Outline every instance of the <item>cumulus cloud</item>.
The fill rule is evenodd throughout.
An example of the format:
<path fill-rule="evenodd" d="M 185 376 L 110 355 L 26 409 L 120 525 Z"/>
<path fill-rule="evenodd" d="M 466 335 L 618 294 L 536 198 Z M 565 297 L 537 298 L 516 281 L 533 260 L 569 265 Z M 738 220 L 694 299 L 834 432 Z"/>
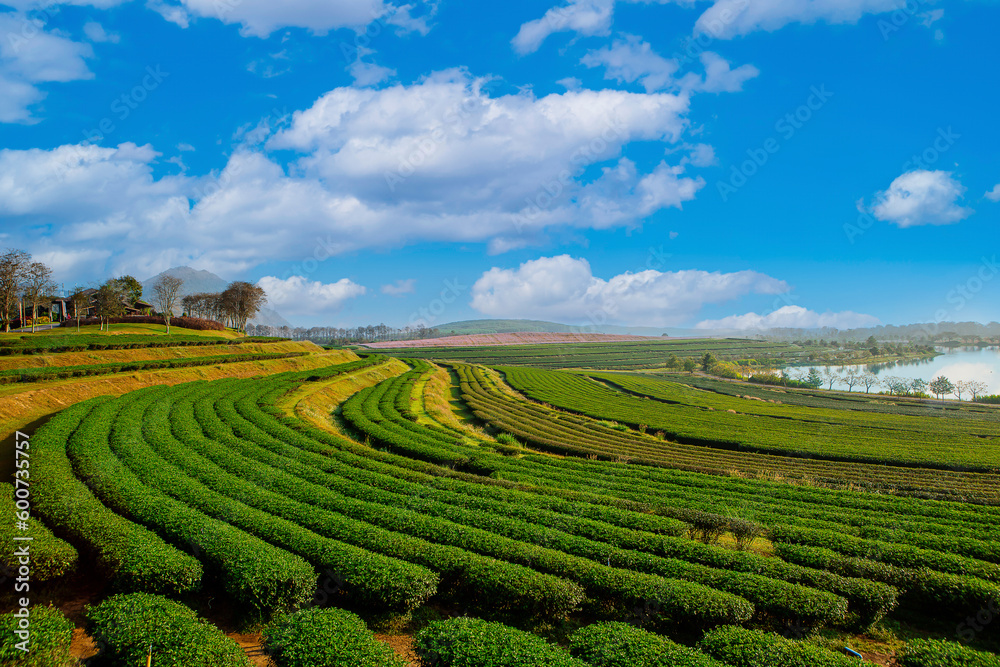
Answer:
<path fill-rule="evenodd" d="M 614 41 L 611 46 L 589 52 L 580 61 L 587 67 L 604 67 L 606 79 L 639 84 L 649 92 L 664 90 L 679 90 L 687 93 L 694 92 L 720 93 L 741 91 L 745 81 L 759 76 L 759 70 L 751 65 L 743 65 L 733 70 L 729 61 L 714 52 L 703 52 L 699 58 L 705 72 L 704 77 L 691 71 L 683 76 L 677 76 L 681 66 L 677 59 L 667 59 L 655 52 L 650 44 L 635 36 L 630 36 Z"/>
<path fill-rule="evenodd" d="M 901 6 L 898 0 L 714 0 L 712 6 L 702 13 L 695 23 L 695 33 L 706 33 L 717 39 L 728 39 L 758 31 L 774 31 L 793 23 L 811 24 L 821 22 L 834 24 L 855 23 L 866 14 L 881 14 L 898 10 Z M 573 32 L 581 36 L 608 35 L 611 29 L 617 2 L 628 2 L 648 4 L 676 4 L 693 7 L 695 0 L 569 0 L 564 4 L 551 8 L 540 18 L 523 23 L 511 42 L 514 50 L 522 55 L 536 51 L 549 36 L 561 32 Z M 934 22 L 925 15 L 921 15 L 926 26 Z M 931 16 L 941 17 L 930 11 Z"/>
<path fill-rule="evenodd" d="M 402 279 L 398 280 L 393 283 L 384 285 L 381 288 L 381 293 L 393 296 L 400 296 L 412 293 L 415 291 L 416 280 L 411 278 L 412 279 Z"/>
<path fill-rule="evenodd" d="M 118 43 L 120 40 L 120 34 L 107 32 L 103 26 L 97 22 L 91 21 L 84 24 L 83 29 L 86 36 L 89 40 L 95 43 L 105 43 L 103 42 Z"/>
<path fill-rule="evenodd" d="M 988 199 L 993 202 L 1000 202 L 1000 184 L 996 184 L 991 191 L 986 192 L 984 196 Z"/>
<path fill-rule="evenodd" d="M 742 315 L 735 315 L 716 320 L 707 320 L 697 323 L 696 328 L 703 329 L 765 330 L 775 328 L 799 328 L 808 329 L 828 327 L 844 329 L 869 327 L 881 324 L 879 320 L 871 315 L 861 314 L 850 311 L 820 313 L 798 306 L 786 306 L 766 315 L 760 315 L 753 312 Z"/>
<path fill-rule="evenodd" d="M 272 276 L 262 277 L 257 284 L 266 292 L 269 305 L 288 315 L 309 315 L 336 312 L 349 300 L 364 295 L 367 291 L 365 287 L 345 278 L 333 283 L 326 283 L 308 280 L 305 276 L 298 275 L 282 279 Z"/>
<path fill-rule="evenodd" d="M 676 165 L 665 160 L 647 172 L 622 156 L 624 146 L 633 141 L 651 141 L 686 151 L 688 100 L 684 95 L 578 90 L 538 98 L 529 92 L 492 96 L 485 81 L 458 70 L 436 74 L 416 83 L 379 88 L 338 87 L 292 117 L 287 126 L 264 142 L 255 140 L 233 154 L 222 172 L 196 177 L 187 172 L 158 177 L 153 174 L 162 157 L 153 147 L 126 143 L 116 147 L 68 145 L 49 150 L 0 150 L 0 214 L 14 234 L 39 246 L 38 238 L 55 233 L 79 248 L 115 248 L 107 266 L 93 269 L 150 274 L 183 263 L 231 275 L 262 263 L 261 247 L 272 261 L 321 262 L 339 253 L 428 241 L 489 243 L 493 251 L 525 246 L 552 229 L 634 227 L 659 210 L 682 207 L 706 184 L 702 178 L 685 173 L 693 161 L 684 155 Z M 302 156 L 286 168 L 267 156 L 269 150 L 291 149 Z M 24 232 L 30 227 L 43 231 L 32 236 Z"/>
<path fill-rule="evenodd" d="M 943 225 L 959 222 L 972 214 L 973 210 L 960 204 L 966 189 L 950 172 L 922 170 L 915 170 L 904 174 L 895 179 L 887 190 L 877 193 L 872 212 L 879 220 L 888 221 L 902 228 L 923 225 Z"/>
<path fill-rule="evenodd" d="M 361 28 L 378 21 L 384 30 L 391 26 L 401 31 L 426 33 L 429 28 L 427 22 L 434 10 L 433 3 L 424 15 L 413 15 L 415 4 L 397 6 L 380 0 L 284 0 L 277 2 L 270 0 L 150 0 L 149 6 L 170 21 L 186 28 L 192 18 L 215 18 L 227 24 L 239 24 L 241 35 L 265 38 L 278 29 L 293 27 L 304 28 L 321 35 L 338 28 Z"/>
<path fill-rule="evenodd" d="M 0 81 L 3 93 L 0 97 L 0 123 L 29 123 L 37 120 L 31 112 L 31 107 L 43 99 L 44 93 L 37 84 L 92 79 L 93 75 L 85 61 L 94 56 L 91 45 L 74 41 L 48 30 L 44 22 L 21 12 L 0 12 Z"/>
<path fill-rule="evenodd" d="M 716 38 L 727 39 L 757 31 L 774 31 L 793 23 L 811 24 L 821 22 L 834 24 L 855 23 L 867 14 L 879 14 L 894 11 L 902 7 L 897 0 L 717 0 L 698 18 L 695 31 L 709 34 Z"/>
<path fill-rule="evenodd" d="M 705 304 L 725 302 L 749 294 L 776 294 L 788 291 L 788 285 L 784 282 L 754 271 L 724 273 L 693 270 L 662 272 L 652 270 L 616 275 L 607 280 L 594 276 L 587 260 L 563 255 L 528 261 L 513 269 L 491 268 L 473 285 L 471 306 L 485 315 L 506 318 L 533 318 L 596 323 L 615 322 L 669 326 L 683 324 L 698 313 Z"/>

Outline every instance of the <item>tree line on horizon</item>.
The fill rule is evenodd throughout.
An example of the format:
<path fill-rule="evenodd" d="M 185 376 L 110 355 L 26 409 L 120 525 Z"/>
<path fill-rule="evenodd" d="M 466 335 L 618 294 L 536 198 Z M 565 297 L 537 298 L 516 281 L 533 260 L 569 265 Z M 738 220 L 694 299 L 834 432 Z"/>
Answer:
<path fill-rule="evenodd" d="M 68 320 L 75 321 L 78 329 L 85 313 L 93 311 L 102 331 L 114 321 L 125 317 L 131 312 L 140 311 L 144 316 L 154 315 L 163 319 L 169 334 L 171 321 L 177 312 L 190 313 L 189 305 L 194 305 L 209 319 L 236 330 L 246 332 L 248 323 L 266 303 L 267 294 L 260 286 L 243 281 L 233 281 L 221 293 L 197 295 L 199 300 L 189 302 L 181 297 L 184 281 L 180 278 L 168 275 L 161 275 L 152 286 L 152 304 L 143 303 L 143 284 L 132 275 L 124 275 L 112 278 L 95 287 L 76 285 L 65 296 L 57 294 L 60 289 L 52 277 L 52 269 L 42 262 L 34 261 L 29 253 L 18 249 L 9 249 L 0 256 L 0 323 L 8 334 L 13 326 L 30 321 L 33 333 L 39 321 L 38 312 L 42 308 L 50 311 L 54 301 L 64 301 L 72 307 L 73 318 L 64 313 Z"/>

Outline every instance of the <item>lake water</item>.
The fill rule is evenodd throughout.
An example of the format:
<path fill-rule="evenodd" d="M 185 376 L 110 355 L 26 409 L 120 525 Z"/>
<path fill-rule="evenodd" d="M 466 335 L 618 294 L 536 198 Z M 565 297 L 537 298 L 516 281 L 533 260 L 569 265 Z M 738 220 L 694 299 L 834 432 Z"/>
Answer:
<path fill-rule="evenodd" d="M 968 348 L 942 348 L 943 354 L 931 359 L 916 360 L 866 366 L 834 366 L 829 368 L 841 374 L 849 369 L 870 370 L 880 377 L 895 376 L 929 381 L 938 376 L 944 376 L 953 382 L 961 380 L 983 382 L 990 386 L 988 394 L 1000 394 L 1000 348 L 996 347 L 981 348 L 972 347 Z M 835 388 L 847 390 L 847 385 L 835 384 Z M 816 366 L 821 372 L 825 366 Z M 858 386 L 853 389 L 858 392 Z"/>

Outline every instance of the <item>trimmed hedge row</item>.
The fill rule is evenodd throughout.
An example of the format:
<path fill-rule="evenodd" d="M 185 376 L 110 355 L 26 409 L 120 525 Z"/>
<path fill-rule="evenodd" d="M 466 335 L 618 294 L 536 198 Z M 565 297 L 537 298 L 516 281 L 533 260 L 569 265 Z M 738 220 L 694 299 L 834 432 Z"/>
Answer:
<path fill-rule="evenodd" d="M 681 533 L 682 522 L 667 519 L 668 534 L 653 535 L 581 519 L 580 514 L 590 507 L 592 516 L 608 516 L 619 523 L 654 532 L 660 527 L 652 521 L 657 516 L 556 500 L 547 501 L 560 509 L 568 505 L 573 516 L 539 512 L 522 504 L 529 502 L 538 505 L 544 496 L 448 478 L 420 475 L 344 451 L 327 449 L 276 420 L 274 415 L 263 416 L 258 405 L 252 404 L 252 394 L 235 402 L 236 408 L 244 417 L 270 434 L 305 450 L 294 454 L 297 459 L 329 472 L 348 475 L 355 481 L 401 494 L 418 495 L 429 503 L 421 507 L 427 511 L 432 499 L 463 508 L 466 520 L 490 520 L 487 516 L 470 510 L 483 510 L 602 541 L 621 548 L 634 549 L 726 570 L 755 574 L 829 591 L 848 599 L 853 613 L 857 615 L 862 625 L 870 625 L 896 606 L 897 591 L 892 586 L 859 579 L 850 579 L 819 570 L 804 568 L 754 554 L 699 544 L 690 540 L 672 537 Z M 519 532 L 528 528 L 519 523 L 516 528 Z M 240 434 L 248 438 L 250 433 L 241 429 Z M 319 439 L 323 433 L 309 432 Z M 311 454 L 323 450 L 326 456 Z M 253 394 L 269 394 L 267 389 Z M 380 472 L 365 472 L 361 467 Z"/>
<path fill-rule="evenodd" d="M 702 651 L 733 667 L 856 667 L 858 661 L 824 648 L 798 641 L 789 640 L 773 633 L 768 633 L 731 626 L 716 629 L 707 633 L 698 645 Z"/>
<path fill-rule="evenodd" d="M 189 358 L 68 366 L 19 369 L 0 371 L 0 385 L 6 384 L 44 381 L 77 377 L 86 377 L 138 371 L 183 368 L 221 364 L 282 359 L 304 356 L 306 352 L 293 352 L 289 353 L 276 353 L 221 355 Z"/>
<path fill-rule="evenodd" d="M 787 543 L 826 548 L 848 556 L 861 557 L 901 567 L 914 568 L 924 567 L 952 574 L 973 576 L 1000 583 L 1000 565 L 952 554 L 904 545 L 864 539 L 831 531 L 789 526 L 775 526 L 770 529 L 770 539 L 776 543 Z"/>
<path fill-rule="evenodd" d="M 350 499 L 335 498 L 330 491 L 323 489 L 339 482 L 304 466 L 286 461 L 279 464 L 287 471 L 311 477 L 317 483 L 305 501 L 393 530 L 477 552 L 481 554 L 524 565 L 578 582 L 595 595 L 635 604 L 650 601 L 658 605 L 664 615 L 675 622 L 709 626 L 730 622 L 745 622 L 753 613 L 753 607 L 743 598 L 695 583 L 612 567 L 554 549 L 529 544 L 482 529 L 468 526 L 425 514 L 403 509 L 400 505 L 409 502 L 406 496 L 392 496 L 355 483 L 356 493 L 396 505 L 395 511 L 387 512 L 384 505 Z M 252 430 L 234 423 L 240 443 L 255 439 Z M 204 426 L 211 418 L 198 413 L 198 421 Z M 258 431 L 256 440 L 267 443 Z M 351 483 L 340 480 L 342 487 Z M 280 448 L 280 442 L 271 444 Z M 815 613 L 811 608 L 805 613 Z"/>
<path fill-rule="evenodd" d="M 365 505 L 345 498 L 320 485 L 313 484 L 292 475 L 298 464 L 250 444 L 250 439 L 235 437 L 212 410 L 213 396 L 197 403 L 197 420 L 193 417 L 191 401 L 174 403 L 170 422 L 176 436 L 190 448 L 187 455 L 172 459 L 179 465 L 197 476 L 194 452 L 228 472 L 227 476 L 214 475 L 212 479 L 219 490 L 228 494 L 239 492 L 240 499 L 286 517 L 316 532 L 358 547 L 421 565 L 443 575 L 448 591 L 457 589 L 464 601 L 483 611 L 507 612 L 518 616 L 560 618 L 574 610 L 585 596 L 577 584 L 514 564 L 499 561 L 451 546 L 443 545 L 380 526 L 388 508 L 375 506 L 359 520 L 351 510 Z M 214 439 L 204 437 L 199 426 Z"/>
<path fill-rule="evenodd" d="M 20 340 L 12 339 L 0 340 L 0 356 L 42 354 L 96 350 L 118 350 L 175 347 L 225 345 L 239 345 L 249 343 L 264 343 L 285 341 L 289 339 L 274 337 L 247 337 L 232 339 L 217 337 L 198 336 L 145 334 L 77 334 L 53 335 L 22 335 Z"/>
<path fill-rule="evenodd" d="M 783 560 L 809 567 L 825 569 L 844 576 L 858 577 L 887 583 L 901 590 L 901 596 L 907 604 L 929 605 L 939 610 L 946 609 L 962 614 L 975 613 L 981 608 L 1000 607 L 1000 585 L 975 577 L 951 574 L 923 568 L 903 568 L 864 558 L 847 556 L 825 548 L 786 544 L 774 544 L 775 554 Z"/>
<path fill-rule="evenodd" d="M 171 317 L 171 326 L 194 330 L 213 331 L 225 331 L 225 326 L 218 321 L 192 317 L 180 316 L 182 317 Z M 132 316 L 130 317 L 119 317 L 109 318 L 102 321 L 110 324 L 147 324 L 166 325 L 163 316 Z M 101 318 L 80 318 L 80 326 L 100 325 L 102 322 Z M 61 323 L 59 327 L 77 327 L 77 319 L 67 319 Z"/>
<path fill-rule="evenodd" d="M 973 650 L 955 642 L 940 640 L 910 640 L 896 656 L 897 661 L 900 667 L 1000 667 L 1000 655 Z"/>
<path fill-rule="evenodd" d="M 158 391 L 158 386 L 127 394 L 123 398 L 98 405 L 71 437 L 67 450 L 79 475 L 90 482 L 96 493 L 116 511 L 133 518 L 156 530 L 173 543 L 195 554 L 221 576 L 223 586 L 249 615 L 267 617 L 275 613 L 294 609 L 313 597 L 318 576 L 313 568 L 300 557 L 273 546 L 227 523 L 214 519 L 143 484 L 109 449 L 109 438 L 113 421 L 124 405 L 145 393 Z"/>
<path fill-rule="evenodd" d="M 112 512 L 99 501 L 87 486 L 75 478 L 66 450 L 66 443 L 85 417 L 109 399 L 105 397 L 80 403 L 57 414 L 36 432 L 31 441 L 34 459 L 32 471 L 35 480 L 32 489 L 33 508 L 58 534 L 95 556 L 98 566 L 112 576 L 113 585 L 117 590 L 132 591 L 140 590 L 173 595 L 188 593 L 199 588 L 203 569 L 197 560 L 168 544 L 153 532 Z"/>
<path fill-rule="evenodd" d="M 21 514 L 15 503 L 15 493 L 13 485 L 2 483 L 0 487 L 0 516 L 8 518 L 0 522 L 0 567 L 8 568 L 12 571 L 17 571 L 19 564 L 14 554 L 18 544 L 30 544 L 26 542 L 15 542 L 15 536 L 30 537 L 31 576 L 33 581 L 42 582 L 66 575 L 76 568 L 79 556 L 75 548 L 63 540 L 58 538 L 40 521 L 32 517 L 27 518 L 28 531 L 15 531 L 14 518 Z"/>
<path fill-rule="evenodd" d="M 324 537 L 304 527 L 311 507 L 290 502 L 286 498 L 270 494 L 238 477 L 228 475 L 181 446 L 173 437 L 167 417 L 172 400 L 192 390 L 190 384 L 151 392 L 126 407 L 116 419 L 111 436 L 112 451 L 146 484 L 205 514 L 225 521 L 249 533 L 306 558 L 321 570 L 334 573 L 343 578 L 357 602 L 384 611 L 408 612 L 422 604 L 436 592 L 438 577 L 426 568 L 374 553 Z M 186 472 L 194 470 L 193 478 Z M 228 497 L 217 490 L 230 493 Z"/>
<path fill-rule="evenodd" d="M 588 667 L 587 663 L 573 657 L 564 649 L 550 644 L 540 637 L 499 624 L 470 618 L 456 618 L 451 620 L 434 622 L 414 635 L 414 646 L 424 665 L 432 667 Z"/>
<path fill-rule="evenodd" d="M 0 615 L 0 663 L 6 667 L 69 667 L 77 662 L 71 658 L 70 650 L 74 625 L 55 607 L 37 605 L 29 608 L 27 621 L 30 625 L 30 637 L 27 641 L 29 651 L 25 652 L 15 646 L 23 640 L 15 632 L 21 629 L 20 619 L 9 613 Z"/>
<path fill-rule="evenodd" d="M 241 647 L 222 633 L 218 628 L 201 619 L 188 607 L 160 596 L 137 593 L 111 597 L 98 605 L 86 608 L 87 631 L 101 650 L 94 663 L 103 667 L 119 667 L 144 665 L 151 647 L 154 665 L 158 667 L 250 667 L 250 663 Z"/>
<path fill-rule="evenodd" d="M 277 667 L 405 667 L 407 663 L 397 658 L 392 648 L 377 640 L 361 619 L 352 613 L 339 609 L 322 609 L 314 607 L 275 619 L 263 632 L 265 649 Z"/>
<path fill-rule="evenodd" d="M 725 667 L 722 663 L 695 649 L 679 645 L 668 639 L 624 623 L 598 623 L 582 628 L 570 637 L 570 651 L 572 655 L 595 667 Z"/>

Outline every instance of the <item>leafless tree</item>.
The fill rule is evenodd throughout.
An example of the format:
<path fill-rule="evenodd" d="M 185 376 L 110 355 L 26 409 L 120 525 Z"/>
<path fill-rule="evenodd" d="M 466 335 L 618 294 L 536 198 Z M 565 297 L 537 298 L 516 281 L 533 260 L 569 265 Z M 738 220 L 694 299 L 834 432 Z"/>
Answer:
<path fill-rule="evenodd" d="M 166 324 L 166 333 L 170 334 L 170 320 L 173 315 L 173 311 L 177 306 L 180 291 L 183 285 L 183 280 L 174 276 L 164 275 L 159 278 L 153 285 L 153 290 L 155 305 L 162 314 Z"/>
<path fill-rule="evenodd" d="M 243 281 L 237 281 L 230 284 L 222 294 L 223 309 L 227 317 L 231 321 L 233 328 L 239 331 L 245 331 L 247 322 L 255 316 L 266 301 L 266 294 L 262 287 Z"/>
<path fill-rule="evenodd" d="M 873 372 L 867 371 L 860 376 L 860 380 L 866 389 L 866 395 L 874 387 L 879 386 L 880 383 L 878 377 Z"/>
<path fill-rule="evenodd" d="M 973 402 L 981 395 L 986 393 L 989 389 L 989 385 L 983 382 L 977 381 L 972 381 L 967 383 L 966 389 L 970 392 Z"/>
<path fill-rule="evenodd" d="M 25 271 L 30 264 L 30 255 L 22 250 L 11 249 L 0 256 L 0 320 L 4 322 L 5 331 L 9 333 L 11 323 L 16 317 Z"/>
<path fill-rule="evenodd" d="M 32 262 L 25 268 L 22 280 L 22 293 L 25 302 L 31 305 L 32 320 L 31 331 L 35 333 L 38 307 L 48 300 L 49 302 L 57 288 L 57 286 L 52 279 L 52 269 L 40 262 Z"/>
<path fill-rule="evenodd" d="M 853 391 L 853 387 L 862 382 L 862 374 L 855 369 L 849 369 L 841 379 L 848 387 L 851 392 Z"/>

